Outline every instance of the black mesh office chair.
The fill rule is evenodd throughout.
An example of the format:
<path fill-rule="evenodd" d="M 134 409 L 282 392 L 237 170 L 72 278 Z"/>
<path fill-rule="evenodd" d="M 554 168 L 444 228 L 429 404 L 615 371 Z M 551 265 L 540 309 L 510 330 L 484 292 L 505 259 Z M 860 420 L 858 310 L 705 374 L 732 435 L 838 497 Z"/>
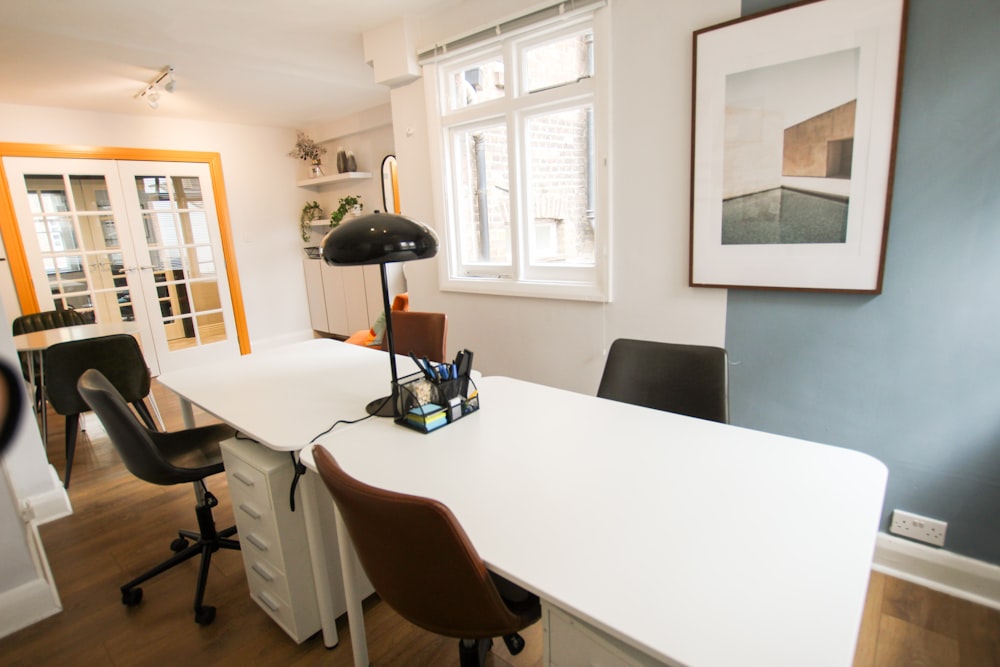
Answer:
<path fill-rule="evenodd" d="M 219 501 L 206 489 L 204 478 L 224 471 L 219 443 L 235 435 L 234 429 L 222 424 L 200 427 L 174 432 L 160 432 L 148 429 L 138 421 L 114 386 L 98 370 L 90 369 L 82 374 L 78 384 L 79 392 L 103 423 L 110 439 L 118 451 L 127 469 L 138 478 L 160 486 L 193 482 L 197 501 L 196 510 L 199 532 L 181 530 L 170 546 L 175 553 L 172 557 L 122 586 L 122 603 L 128 606 L 138 605 L 142 599 L 142 590 L 139 585 L 151 578 L 199 554 L 201 559 L 194 604 L 195 622 L 207 626 L 215 619 L 216 608 L 202 604 L 212 553 L 221 549 L 240 549 L 239 541 L 230 538 L 236 531 L 235 526 L 217 532 L 211 510 Z"/>
<path fill-rule="evenodd" d="M 16 336 L 37 331 L 87 324 L 87 321 L 82 314 L 75 310 L 61 309 L 29 314 L 16 317 L 12 323 L 12 335 Z M 25 352 L 19 354 L 23 378 L 27 380 L 38 377 L 40 372 L 37 361 L 31 369 L 31 354 Z M 40 388 L 36 379 L 35 396 L 34 396 L 36 412 L 40 412 L 43 406 Z"/>
<path fill-rule="evenodd" d="M 728 424 L 729 416 L 728 387 L 728 366 L 726 349 L 715 347 L 677 344 L 627 339 L 618 339 L 612 343 L 597 393 L 599 397 Z"/>
<path fill-rule="evenodd" d="M 517 633 L 540 618 L 540 603 L 538 597 L 489 572 L 462 527 L 449 509 L 436 500 L 371 487 L 347 475 L 325 448 L 315 446 L 313 452 L 320 475 L 335 501 L 349 533 L 359 560 L 381 599 L 407 620 L 431 632 L 459 639 L 460 667 L 481 667 L 494 637 L 502 636 L 511 654 L 520 653 L 525 643 Z"/>
<path fill-rule="evenodd" d="M 56 413 L 66 417 L 65 439 L 66 467 L 64 477 L 64 487 L 69 488 L 81 413 L 88 411 L 89 407 L 77 389 L 77 382 L 84 371 L 91 368 L 99 370 L 134 408 L 147 427 L 157 430 L 145 400 L 147 396 L 152 402 L 150 373 L 137 342 L 131 335 L 117 334 L 102 337 L 59 343 L 46 350 L 44 364 L 46 397 Z"/>

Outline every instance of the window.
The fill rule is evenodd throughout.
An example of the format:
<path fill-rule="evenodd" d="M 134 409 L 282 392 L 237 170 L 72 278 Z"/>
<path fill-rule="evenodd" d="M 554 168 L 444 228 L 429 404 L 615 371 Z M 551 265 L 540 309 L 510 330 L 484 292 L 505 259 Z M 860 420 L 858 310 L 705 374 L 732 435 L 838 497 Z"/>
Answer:
<path fill-rule="evenodd" d="M 443 240 L 442 289 L 553 298 L 608 300 L 610 227 L 606 212 L 606 169 L 597 156 L 604 152 L 602 68 L 596 55 L 602 48 L 595 14 L 589 12 L 582 16 L 534 27 L 451 56 L 437 58 L 425 71 L 439 116 L 431 120 L 433 134 L 440 137 L 440 210 L 447 223 Z"/>

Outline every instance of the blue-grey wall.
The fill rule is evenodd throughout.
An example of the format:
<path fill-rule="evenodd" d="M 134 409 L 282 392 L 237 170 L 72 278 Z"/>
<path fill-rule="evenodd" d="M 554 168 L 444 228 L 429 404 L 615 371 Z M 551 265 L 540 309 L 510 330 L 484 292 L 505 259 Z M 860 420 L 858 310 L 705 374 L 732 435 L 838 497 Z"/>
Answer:
<path fill-rule="evenodd" d="M 882 530 L 886 530 L 891 509 L 900 508 L 948 521 L 946 549 L 1000 565 L 1000 0 L 911 0 L 910 6 L 891 219 L 882 295 L 872 296 L 729 290 L 726 341 L 730 353 L 732 420 L 737 424 L 865 451 L 885 462 L 890 470 Z M 790 3 L 774 0 L 743 0 L 743 15 Z"/>

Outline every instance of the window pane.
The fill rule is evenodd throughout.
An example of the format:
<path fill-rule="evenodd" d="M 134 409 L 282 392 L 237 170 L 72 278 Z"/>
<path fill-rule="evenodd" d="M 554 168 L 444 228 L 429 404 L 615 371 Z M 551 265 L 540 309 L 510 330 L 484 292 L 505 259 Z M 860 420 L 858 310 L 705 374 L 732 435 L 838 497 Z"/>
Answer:
<path fill-rule="evenodd" d="M 447 79 L 447 84 L 449 92 L 449 109 L 454 110 L 486 101 L 504 97 L 505 92 L 504 75 L 504 64 L 501 56 L 497 55 L 477 64 L 467 65 L 448 72 Z"/>
<path fill-rule="evenodd" d="M 592 151 L 591 108 L 586 106 L 557 112 L 532 116 L 526 120 L 526 144 L 530 200 L 529 205 L 528 233 L 529 261 L 534 265 L 593 266 L 595 261 L 593 215 L 591 196 Z"/>
<path fill-rule="evenodd" d="M 523 51 L 524 83 L 524 91 L 528 93 L 576 81 L 592 75 L 593 71 L 592 50 L 593 36 L 591 32 L 562 37 L 554 41 L 527 48 Z"/>
<path fill-rule="evenodd" d="M 455 187 L 456 224 L 460 248 L 460 256 L 462 264 L 491 263 L 509 264 L 511 260 L 509 176 L 507 150 L 507 133 L 504 124 L 453 132 L 452 141 Z"/>
<path fill-rule="evenodd" d="M 106 182 L 104 176 L 94 176 L 70 175 L 70 180 L 75 208 L 78 212 L 83 211 L 105 211 L 110 210 L 110 204 Z"/>

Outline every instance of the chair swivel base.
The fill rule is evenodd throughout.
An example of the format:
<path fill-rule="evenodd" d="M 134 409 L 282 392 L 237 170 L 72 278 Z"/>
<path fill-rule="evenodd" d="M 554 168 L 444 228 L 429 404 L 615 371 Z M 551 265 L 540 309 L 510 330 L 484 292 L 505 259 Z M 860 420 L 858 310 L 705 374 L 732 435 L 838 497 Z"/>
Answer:
<path fill-rule="evenodd" d="M 143 593 L 140 584 L 197 555 L 201 557 L 194 604 L 195 622 L 201 625 L 210 625 L 214 620 L 216 612 L 215 606 L 203 605 L 204 596 L 212 553 L 221 549 L 241 550 L 238 540 L 229 539 L 237 530 L 235 526 L 216 532 L 211 510 L 218 502 L 211 494 L 206 494 L 207 503 L 196 507 L 200 531 L 179 531 L 178 537 L 172 541 L 170 547 L 175 554 L 168 559 L 122 586 L 121 585 L 122 603 L 129 607 L 137 606 L 142 601 Z"/>

